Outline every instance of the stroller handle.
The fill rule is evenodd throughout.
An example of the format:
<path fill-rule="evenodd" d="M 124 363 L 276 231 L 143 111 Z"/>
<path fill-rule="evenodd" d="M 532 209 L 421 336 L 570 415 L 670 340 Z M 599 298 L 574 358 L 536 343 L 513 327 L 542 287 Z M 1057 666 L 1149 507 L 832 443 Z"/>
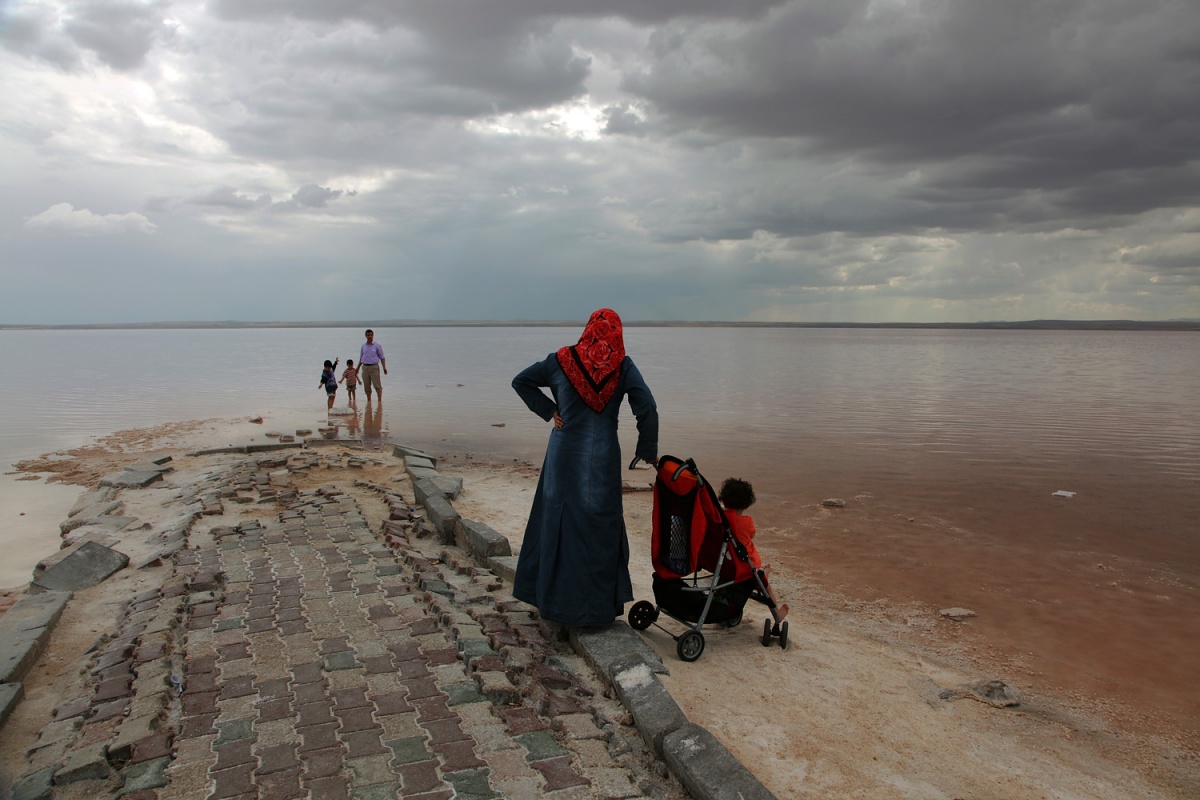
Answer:
<path fill-rule="evenodd" d="M 682 462 L 672 475 L 672 481 L 678 480 L 679 476 L 686 470 L 690 469 L 696 477 L 699 482 L 703 484 L 703 480 L 698 471 L 693 459 L 688 458 L 686 461 Z"/>

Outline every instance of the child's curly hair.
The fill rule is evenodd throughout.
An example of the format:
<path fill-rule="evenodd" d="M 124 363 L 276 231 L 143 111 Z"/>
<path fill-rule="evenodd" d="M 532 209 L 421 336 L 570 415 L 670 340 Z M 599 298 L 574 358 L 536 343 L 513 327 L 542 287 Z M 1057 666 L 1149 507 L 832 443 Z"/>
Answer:
<path fill-rule="evenodd" d="M 756 496 L 750 483 L 737 478 L 728 478 L 723 482 L 719 494 L 719 499 L 723 506 L 731 510 L 742 511 L 748 508 L 756 502 Z"/>

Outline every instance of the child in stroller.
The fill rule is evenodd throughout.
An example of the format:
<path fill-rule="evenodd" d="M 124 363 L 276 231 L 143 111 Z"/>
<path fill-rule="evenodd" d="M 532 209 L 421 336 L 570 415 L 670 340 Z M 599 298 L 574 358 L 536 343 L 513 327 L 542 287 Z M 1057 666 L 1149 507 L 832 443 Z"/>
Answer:
<path fill-rule="evenodd" d="M 767 647 L 775 637 L 785 649 L 787 644 L 786 606 L 778 606 L 768 587 L 764 571 L 751 563 L 751 555 L 744 542 L 735 535 L 731 520 L 712 485 L 701 475 L 693 460 L 664 456 L 659 461 L 654 490 L 654 511 L 651 560 L 654 567 L 653 589 L 657 606 L 647 601 L 637 602 L 628 613 L 629 623 L 635 630 L 643 630 L 655 623 L 661 613 L 691 627 L 675 638 L 679 658 L 688 662 L 698 659 L 704 649 L 703 624 L 722 623 L 731 628 L 741 623 L 745 601 L 752 599 L 767 606 L 773 618 L 765 620 L 762 644 Z M 742 527 L 750 519 L 739 515 Z M 735 504 L 743 504 L 744 498 L 735 498 Z M 753 502 L 752 497 L 738 512 Z"/>
<path fill-rule="evenodd" d="M 761 579 L 766 592 L 778 610 L 778 619 L 783 620 L 787 616 L 789 609 L 788 604 L 779 604 L 769 583 L 770 565 L 764 566 L 753 540 L 756 530 L 753 519 L 743 513 L 757 500 L 751 484 L 743 480 L 735 478 L 728 478 L 723 483 L 718 497 L 725 510 L 726 517 L 734 536 L 747 550 L 749 562 Z"/>

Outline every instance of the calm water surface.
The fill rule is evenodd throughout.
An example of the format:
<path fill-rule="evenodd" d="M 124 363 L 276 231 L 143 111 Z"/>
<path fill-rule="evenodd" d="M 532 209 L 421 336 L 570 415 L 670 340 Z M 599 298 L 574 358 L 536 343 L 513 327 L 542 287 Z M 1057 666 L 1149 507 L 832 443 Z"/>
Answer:
<path fill-rule="evenodd" d="M 657 397 L 663 418 L 662 451 L 701 457 L 708 452 L 741 453 L 748 464 L 768 457 L 885 464 L 895 471 L 932 457 L 953 464 L 1018 464 L 1052 471 L 1105 459 L 1194 488 L 1200 476 L 1200 334 L 1153 332 L 967 331 L 808 329 L 633 328 L 626 331 L 627 345 Z M 356 358 L 362 338 L 359 329 L 0 331 L 0 363 L 10 386 L 8 407 L 0 419 L 0 461 L 6 463 L 81 444 L 112 431 L 187 419 L 264 414 L 275 428 L 312 425 L 323 419 L 325 400 L 317 380 L 324 358 Z M 391 437 L 417 444 L 540 458 L 548 428 L 522 406 L 508 384 L 515 372 L 578 335 L 570 328 L 384 328 L 377 333 L 389 360 L 384 418 Z M 632 418 L 622 431 L 627 450 L 632 448 Z"/>

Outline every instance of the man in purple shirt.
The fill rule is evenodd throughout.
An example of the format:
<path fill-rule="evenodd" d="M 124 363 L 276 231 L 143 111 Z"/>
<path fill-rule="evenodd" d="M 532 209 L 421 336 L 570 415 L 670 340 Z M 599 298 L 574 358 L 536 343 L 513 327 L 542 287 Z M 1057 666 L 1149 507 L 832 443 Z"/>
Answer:
<path fill-rule="evenodd" d="M 381 403 L 383 394 L 380 373 L 381 366 L 384 375 L 387 374 L 386 360 L 381 345 L 374 342 L 374 331 L 369 329 L 365 331 L 366 342 L 360 348 L 360 378 L 365 390 L 367 402 L 371 402 L 372 386 L 377 392 Z"/>

